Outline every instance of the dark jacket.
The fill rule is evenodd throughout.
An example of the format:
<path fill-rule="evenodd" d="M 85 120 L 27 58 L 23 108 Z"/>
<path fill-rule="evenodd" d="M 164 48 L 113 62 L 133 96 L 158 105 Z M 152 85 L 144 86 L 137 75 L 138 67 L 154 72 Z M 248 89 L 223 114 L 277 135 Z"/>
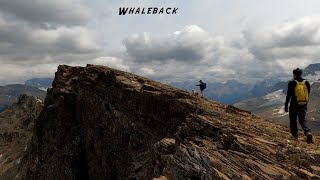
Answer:
<path fill-rule="evenodd" d="M 198 85 L 195 86 L 200 86 L 200 90 L 204 90 L 205 88 L 204 87 L 204 83 L 202 83 Z"/>
<path fill-rule="evenodd" d="M 297 82 L 302 82 L 304 79 L 300 77 L 296 79 L 289 82 L 288 85 L 287 95 L 286 98 L 285 107 L 288 107 L 289 100 L 290 102 L 290 106 L 296 106 L 297 104 L 297 102 L 295 94 L 295 88 L 296 84 L 297 84 L 295 80 L 299 81 Z M 308 95 L 310 92 L 310 85 L 308 81 L 305 82 L 305 83 L 307 87 L 308 91 Z"/>

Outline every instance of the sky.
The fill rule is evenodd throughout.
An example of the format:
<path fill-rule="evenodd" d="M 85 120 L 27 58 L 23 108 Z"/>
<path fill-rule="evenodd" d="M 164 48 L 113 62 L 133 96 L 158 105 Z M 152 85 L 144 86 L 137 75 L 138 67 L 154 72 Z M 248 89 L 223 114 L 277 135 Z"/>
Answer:
<path fill-rule="evenodd" d="M 211 82 L 222 82 L 233 79 L 242 82 L 250 83 L 272 77 L 277 77 L 281 79 L 290 79 L 293 69 L 298 67 L 303 68 L 313 63 L 319 63 L 320 49 L 320 0 L 271 0 L 267 1 L 253 0 L 201 0 L 82 0 L 0 0 L 0 84 L 22 83 L 27 79 L 39 77 L 53 77 L 59 64 L 65 64 L 75 66 L 84 66 L 88 64 L 98 64 L 130 72 L 156 80 L 167 83 L 202 79 Z M 120 7 L 145 8 L 153 7 L 160 8 L 178 8 L 177 14 L 130 14 L 119 16 Z"/>

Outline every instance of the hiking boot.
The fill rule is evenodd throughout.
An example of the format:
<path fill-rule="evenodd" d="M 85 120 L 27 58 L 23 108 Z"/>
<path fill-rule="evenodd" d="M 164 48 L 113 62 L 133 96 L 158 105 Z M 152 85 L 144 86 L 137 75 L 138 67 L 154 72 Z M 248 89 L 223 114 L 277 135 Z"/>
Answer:
<path fill-rule="evenodd" d="M 291 139 L 296 140 L 298 140 L 298 135 L 294 136 L 293 134 L 291 137 Z"/>
<path fill-rule="evenodd" d="M 307 142 L 308 144 L 313 143 L 312 135 L 311 132 L 307 132 L 309 133 L 306 133 L 307 138 Z"/>

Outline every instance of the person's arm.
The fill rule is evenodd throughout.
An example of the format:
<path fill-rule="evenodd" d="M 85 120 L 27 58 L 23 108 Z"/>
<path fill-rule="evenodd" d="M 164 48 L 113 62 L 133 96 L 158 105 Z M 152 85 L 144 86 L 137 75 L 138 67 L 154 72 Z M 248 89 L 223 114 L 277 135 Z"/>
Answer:
<path fill-rule="evenodd" d="M 200 86 L 201 84 L 197 85 L 195 86 Z"/>
<path fill-rule="evenodd" d="M 285 112 L 288 112 L 288 105 L 291 99 L 294 94 L 294 86 L 293 88 L 294 84 L 294 81 L 292 81 L 288 83 L 288 87 L 287 92 L 285 104 Z"/>
<path fill-rule="evenodd" d="M 307 80 L 305 83 L 307 87 L 308 91 L 308 94 L 310 94 L 311 87 L 309 82 Z"/>

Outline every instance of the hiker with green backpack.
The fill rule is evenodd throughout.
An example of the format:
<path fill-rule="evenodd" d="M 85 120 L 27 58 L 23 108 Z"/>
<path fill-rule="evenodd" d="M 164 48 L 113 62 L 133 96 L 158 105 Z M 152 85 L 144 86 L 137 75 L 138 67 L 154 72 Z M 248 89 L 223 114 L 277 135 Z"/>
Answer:
<path fill-rule="evenodd" d="M 310 86 L 309 82 L 301 77 L 302 73 L 301 69 L 298 68 L 293 70 L 293 76 L 294 80 L 293 80 L 288 83 L 288 87 L 285 105 L 285 112 L 288 112 L 288 105 L 290 100 L 289 115 L 290 123 L 290 127 L 291 133 L 293 138 L 297 139 L 298 137 L 298 133 L 297 118 L 298 116 L 299 122 L 307 138 L 307 143 L 313 143 L 312 136 L 310 130 L 307 125 L 306 121 L 307 105 L 309 100 Z"/>

